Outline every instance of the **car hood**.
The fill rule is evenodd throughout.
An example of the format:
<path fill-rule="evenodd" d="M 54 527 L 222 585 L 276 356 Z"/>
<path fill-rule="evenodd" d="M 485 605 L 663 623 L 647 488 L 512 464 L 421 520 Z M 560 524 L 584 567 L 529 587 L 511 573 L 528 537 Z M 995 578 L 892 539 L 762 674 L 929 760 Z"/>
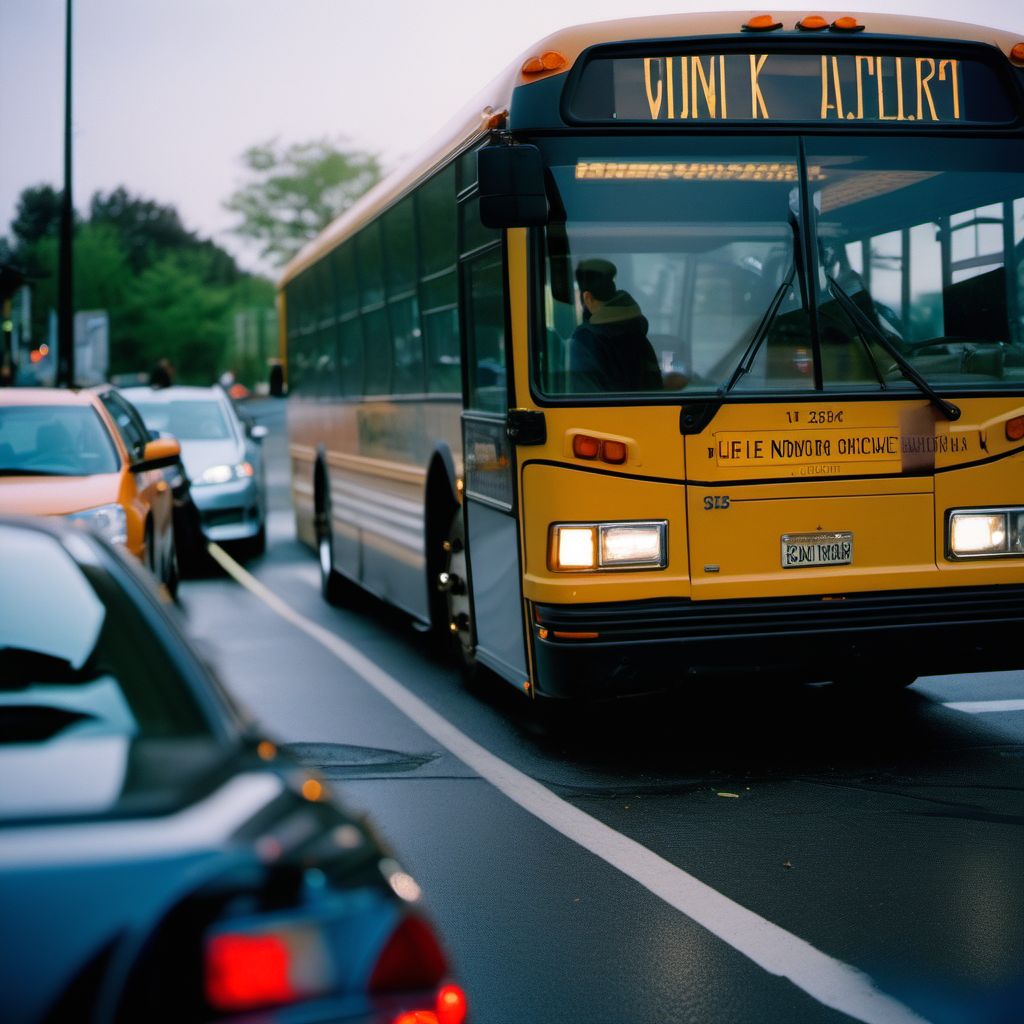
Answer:
<path fill-rule="evenodd" d="M 0 510 L 7 514 L 26 515 L 62 515 L 117 502 L 120 488 L 120 473 L 71 477 L 55 476 L 0 477 Z"/>
<path fill-rule="evenodd" d="M 232 440 L 181 440 L 182 458 L 189 478 L 194 481 L 199 479 L 204 471 L 213 466 L 226 464 L 233 465 L 243 460 L 244 452 L 240 444 Z"/>

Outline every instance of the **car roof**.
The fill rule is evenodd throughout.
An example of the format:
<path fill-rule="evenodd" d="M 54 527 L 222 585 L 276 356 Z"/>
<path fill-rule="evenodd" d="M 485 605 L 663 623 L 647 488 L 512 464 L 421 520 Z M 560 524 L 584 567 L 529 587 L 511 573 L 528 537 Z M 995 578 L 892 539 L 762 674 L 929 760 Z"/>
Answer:
<path fill-rule="evenodd" d="M 119 390 L 129 401 L 166 402 L 177 400 L 190 399 L 196 400 L 201 399 L 224 401 L 226 397 L 222 389 L 216 386 L 204 386 L 176 385 L 171 387 L 161 388 L 153 388 L 148 386 L 120 388 Z"/>
<path fill-rule="evenodd" d="M 0 405 L 15 406 L 23 405 L 44 406 L 61 405 L 76 406 L 95 405 L 98 397 L 96 391 L 91 390 L 56 388 L 0 388 Z"/>

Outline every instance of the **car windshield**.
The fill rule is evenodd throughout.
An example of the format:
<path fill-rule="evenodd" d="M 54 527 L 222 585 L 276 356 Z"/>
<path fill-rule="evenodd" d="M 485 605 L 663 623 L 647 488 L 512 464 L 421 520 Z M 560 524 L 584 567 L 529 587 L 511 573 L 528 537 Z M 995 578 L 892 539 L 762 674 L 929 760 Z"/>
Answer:
<path fill-rule="evenodd" d="M 901 360 L 936 387 L 993 386 L 1024 379 L 1024 251 L 1024 177 L 1020 142 L 976 140 L 787 138 L 766 139 L 623 139 L 548 140 L 541 144 L 552 169 L 552 214 L 545 232 L 543 327 L 534 337 L 534 380 L 540 393 L 557 397 L 597 395 L 633 402 L 678 393 L 847 391 L 910 389 Z"/>
<path fill-rule="evenodd" d="M 42 405 L 0 406 L 0 475 L 60 475 L 81 476 L 116 472 L 119 467 L 117 449 L 99 414 L 90 406 L 56 406 Z"/>
<path fill-rule="evenodd" d="M 195 694 L 178 675 L 163 646 L 125 591 L 94 588 L 88 576 L 54 537 L 37 531 L 0 523 L 0 814 L 35 814 L 59 811 L 104 809 L 124 798 L 130 787 L 153 787 L 153 773 L 139 775 L 143 749 L 162 750 L 167 758 L 181 741 L 208 766 L 210 749 L 221 744 Z"/>
<path fill-rule="evenodd" d="M 159 402 L 133 401 L 149 429 L 171 434 L 180 440 L 230 440 L 233 435 L 222 404 L 214 399 L 175 399 Z"/>

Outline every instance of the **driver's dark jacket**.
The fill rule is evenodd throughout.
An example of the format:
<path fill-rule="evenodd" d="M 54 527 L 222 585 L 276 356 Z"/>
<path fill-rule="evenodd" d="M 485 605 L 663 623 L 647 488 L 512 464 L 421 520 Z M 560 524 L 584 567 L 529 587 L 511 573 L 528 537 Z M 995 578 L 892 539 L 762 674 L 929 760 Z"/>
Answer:
<path fill-rule="evenodd" d="M 647 337 L 648 323 L 630 293 L 619 290 L 574 331 L 569 344 L 569 370 L 570 392 L 582 393 L 662 390 L 662 379 L 655 352 Z"/>

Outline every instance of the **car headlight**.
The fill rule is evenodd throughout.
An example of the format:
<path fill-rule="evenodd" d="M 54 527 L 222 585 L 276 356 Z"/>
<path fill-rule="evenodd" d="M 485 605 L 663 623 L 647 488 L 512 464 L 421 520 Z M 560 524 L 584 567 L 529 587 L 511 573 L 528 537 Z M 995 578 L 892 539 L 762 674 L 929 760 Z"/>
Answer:
<path fill-rule="evenodd" d="M 208 467 L 193 483 L 198 485 L 211 484 L 223 484 L 232 480 L 249 478 L 254 476 L 254 468 L 248 460 L 234 465 L 224 464 Z"/>
<path fill-rule="evenodd" d="M 571 572 L 634 568 L 663 568 L 667 565 L 666 554 L 667 521 L 644 521 L 640 522 L 571 523 L 551 524 L 548 567 L 555 572 Z"/>
<path fill-rule="evenodd" d="M 118 504 L 110 504 L 67 515 L 67 519 L 84 524 L 110 542 L 116 544 L 125 545 L 127 541 L 127 516 L 124 508 Z"/>
<path fill-rule="evenodd" d="M 991 509 L 959 510 L 948 512 L 947 549 L 949 555 L 954 558 L 969 558 L 1003 556 L 1021 556 L 1024 552 L 1024 508 L 995 508 Z"/>

